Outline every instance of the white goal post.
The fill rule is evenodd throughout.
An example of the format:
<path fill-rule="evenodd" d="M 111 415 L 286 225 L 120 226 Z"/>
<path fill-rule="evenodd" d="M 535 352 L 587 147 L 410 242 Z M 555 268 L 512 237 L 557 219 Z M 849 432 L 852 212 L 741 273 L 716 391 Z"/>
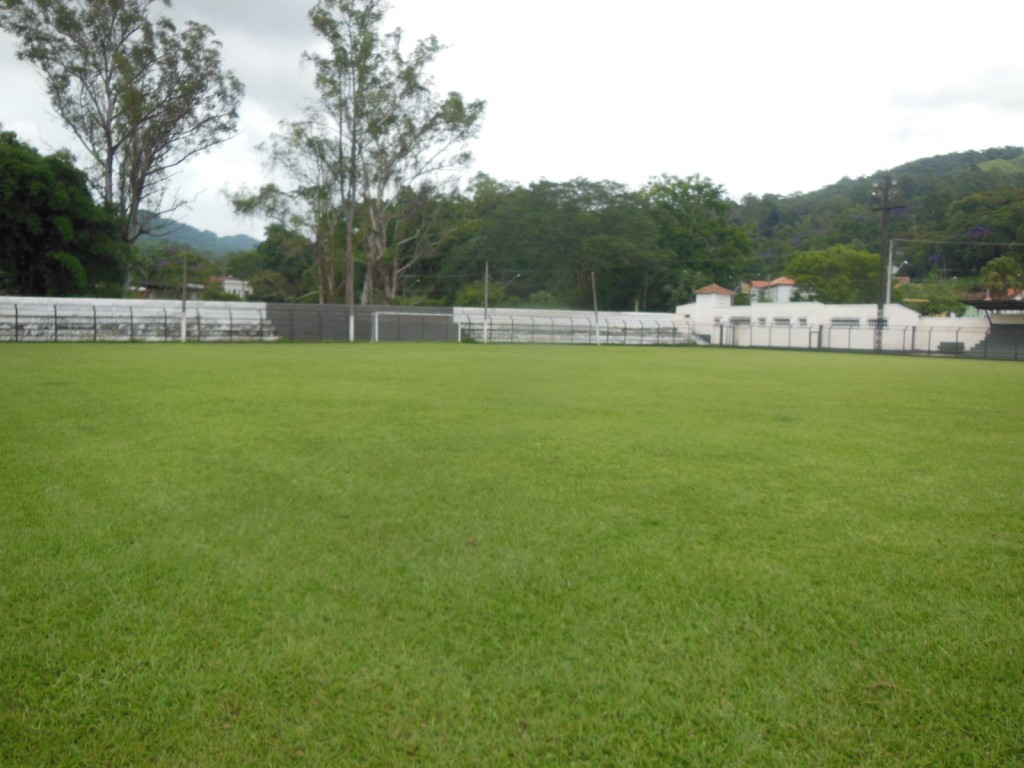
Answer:
<path fill-rule="evenodd" d="M 403 318 L 428 318 L 437 321 L 445 321 L 455 325 L 456 329 L 456 341 L 461 342 L 462 325 L 453 315 L 442 313 L 425 313 L 390 311 L 373 311 L 372 337 L 371 342 L 380 342 L 380 320 L 381 316 L 398 318 L 399 324 Z"/>

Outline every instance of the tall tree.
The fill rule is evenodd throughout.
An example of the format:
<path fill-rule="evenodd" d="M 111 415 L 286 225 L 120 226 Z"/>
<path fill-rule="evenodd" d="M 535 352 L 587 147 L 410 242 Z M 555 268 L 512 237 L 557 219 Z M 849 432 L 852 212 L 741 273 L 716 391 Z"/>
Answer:
<path fill-rule="evenodd" d="M 187 160 L 234 135 L 238 109 L 244 90 L 236 75 L 222 68 L 220 45 L 209 27 L 190 21 L 180 29 L 167 18 L 153 16 L 150 9 L 160 2 L 169 7 L 169 0 L 0 0 L 0 27 L 20 38 L 19 57 L 32 63 L 43 76 L 53 108 L 84 147 L 91 161 L 90 178 L 104 201 L 122 216 L 122 239 L 132 244 L 147 227 L 146 211 L 167 214 L 183 205 L 179 200 L 163 202 L 171 174 Z"/>
<path fill-rule="evenodd" d="M 696 289 L 695 281 L 713 281 L 726 285 L 735 284 L 748 269 L 754 249 L 749 228 L 730 222 L 730 214 L 735 205 L 726 197 L 724 189 L 705 177 L 694 175 L 684 178 L 664 175 L 650 181 L 643 191 L 661 232 L 661 244 L 675 253 L 677 258 L 676 285 L 673 292 L 677 301 Z"/>
<path fill-rule="evenodd" d="M 259 148 L 267 155 L 267 168 L 285 173 L 295 185 L 287 191 L 275 184 L 267 184 L 255 192 L 243 190 L 231 199 L 236 212 L 244 214 L 259 214 L 271 219 L 275 226 L 301 233 L 313 243 L 316 255 L 318 303 L 329 303 L 337 300 L 336 263 L 339 251 L 338 236 L 344 208 L 341 196 L 341 180 L 337 158 L 337 142 L 325 128 L 316 110 L 309 110 L 301 120 L 283 122 L 280 131 Z"/>
<path fill-rule="evenodd" d="M 374 300 L 374 276 L 390 249 L 389 234 L 395 202 L 405 189 L 421 187 L 422 182 L 443 171 L 465 167 L 471 158 L 465 147 L 477 134 L 484 110 L 484 101 L 466 102 L 457 91 L 438 96 L 427 71 L 443 48 L 434 36 L 418 42 L 408 56 L 403 52 L 401 29 L 385 32 L 381 28 L 388 6 L 387 0 L 320 0 L 309 14 L 315 30 L 330 45 L 329 55 L 308 54 L 307 58 L 314 64 L 321 109 L 326 119 L 332 120 L 337 131 L 337 153 L 346 227 L 346 303 L 354 302 L 354 263 L 356 216 L 361 207 L 369 223 L 366 238 L 368 263 L 361 298 L 364 303 Z"/>
<path fill-rule="evenodd" d="M 0 131 L 0 293 L 23 295 L 70 296 L 117 294 L 127 247 L 118 240 L 116 218 L 91 199 L 85 174 L 74 167 L 67 152 L 43 156 L 33 148 L 18 141 L 13 133 Z"/>

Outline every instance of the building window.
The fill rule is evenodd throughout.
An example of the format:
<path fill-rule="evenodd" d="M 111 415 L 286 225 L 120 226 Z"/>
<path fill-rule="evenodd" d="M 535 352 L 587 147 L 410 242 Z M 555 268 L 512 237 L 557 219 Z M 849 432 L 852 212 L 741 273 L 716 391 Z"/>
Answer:
<path fill-rule="evenodd" d="M 832 318 L 831 325 L 835 327 L 860 327 L 860 319 L 858 318 L 840 317 Z"/>
<path fill-rule="evenodd" d="M 798 325 L 802 327 L 806 327 L 808 325 L 808 321 L 806 317 L 803 317 L 798 319 Z"/>
<path fill-rule="evenodd" d="M 789 326 L 791 322 L 788 317 L 777 317 L 772 320 L 775 325 L 785 326 Z"/>

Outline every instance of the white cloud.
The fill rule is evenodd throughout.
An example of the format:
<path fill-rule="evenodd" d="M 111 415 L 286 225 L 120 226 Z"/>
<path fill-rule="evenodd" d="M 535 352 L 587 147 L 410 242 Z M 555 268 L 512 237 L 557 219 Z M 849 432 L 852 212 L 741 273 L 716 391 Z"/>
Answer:
<path fill-rule="evenodd" d="M 947 109 L 966 105 L 987 107 L 993 110 L 1010 113 L 1024 114 L 1024 67 L 1017 65 L 1003 65 L 977 74 L 967 79 L 924 92 L 897 92 L 892 103 L 898 107 L 929 109 Z"/>

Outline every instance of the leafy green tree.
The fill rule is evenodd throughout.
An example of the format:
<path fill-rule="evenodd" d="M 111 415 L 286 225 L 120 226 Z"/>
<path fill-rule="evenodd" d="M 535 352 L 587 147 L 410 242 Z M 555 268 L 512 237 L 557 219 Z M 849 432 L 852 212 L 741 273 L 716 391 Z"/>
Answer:
<path fill-rule="evenodd" d="M 521 303 L 521 299 L 516 295 L 509 292 L 506 287 L 500 283 L 493 283 L 485 287 L 485 281 L 477 281 L 463 285 L 454 302 L 456 306 L 485 307 L 485 301 L 491 307 L 518 307 Z"/>
<path fill-rule="evenodd" d="M 786 271 L 802 290 L 809 290 L 813 298 L 821 302 L 835 304 L 862 303 L 874 303 L 877 299 L 879 258 L 876 254 L 846 246 L 835 245 L 823 250 L 809 251 L 797 254 L 787 262 Z"/>
<path fill-rule="evenodd" d="M 1004 255 L 991 260 L 983 268 L 981 274 L 982 286 L 996 298 L 1002 298 L 1008 296 L 1011 290 L 1018 290 L 1024 287 L 1024 271 L 1019 260 L 1009 255 Z"/>
<path fill-rule="evenodd" d="M 145 211 L 168 212 L 181 206 L 177 201 L 165 206 L 163 198 L 172 173 L 187 160 L 234 135 L 243 89 L 239 79 L 222 68 L 219 44 L 210 28 L 190 21 L 180 30 L 167 17 L 152 18 L 151 9 L 159 0 L 1 0 L 0 27 L 20 39 L 19 57 L 32 63 L 43 77 L 53 108 L 89 154 L 91 179 L 105 204 L 112 206 L 122 216 L 122 238 L 132 244 L 146 228 Z"/>
<path fill-rule="evenodd" d="M 64 152 L 43 156 L 34 149 L 18 141 L 14 133 L 3 131 L 0 135 L 0 293 L 20 295 L 68 296 L 113 295 L 119 294 L 122 269 L 126 259 L 126 247 L 118 240 L 118 218 L 93 202 L 85 174 L 74 167 L 69 155 Z"/>
<path fill-rule="evenodd" d="M 204 291 L 211 288 L 211 278 L 221 274 L 221 267 L 209 258 L 197 252 L 188 245 L 171 241 L 158 241 L 144 249 L 139 248 L 138 243 L 134 248 L 134 262 L 132 266 L 132 277 L 138 283 L 145 284 L 156 294 L 168 297 L 180 297 L 183 280 L 187 280 L 188 284 L 201 284 L 205 286 Z"/>
<path fill-rule="evenodd" d="M 268 269 L 278 272 L 291 282 L 298 283 L 302 276 L 315 262 L 314 244 L 301 234 L 279 224 L 270 224 L 265 231 L 265 239 L 250 252 L 231 257 L 228 261 L 228 269 L 242 278 L 264 269 Z"/>
<path fill-rule="evenodd" d="M 227 260 L 226 268 L 232 275 L 250 280 L 254 299 L 265 301 L 279 301 L 296 300 L 306 292 L 305 282 L 312 268 L 317 278 L 320 274 L 316 267 L 316 250 L 314 244 L 307 238 L 281 224 L 272 224 L 266 228 L 265 239 L 250 252 L 235 254 Z"/>
<path fill-rule="evenodd" d="M 923 315 L 932 316 L 947 316 L 951 314 L 962 315 L 966 308 L 957 289 L 956 281 L 940 280 L 934 273 L 922 280 L 898 287 L 894 294 L 897 301 Z"/>
<path fill-rule="evenodd" d="M 599 306 L 610 309 L 654 308 L 664 301 L 663 285 L 674 254 L 659 244 L 659 234 L 644 198 L 619 184 L 578 179 L 567 182 L 540 181 L 525 187 L 503 185 L 485 176 L 477 176 L 470 190 L 473 195 L 456 239 L 450 240 L 443 254 L 439 276 L 451 281 L 449 289 L 454 296 L 461 280 L 481 278 L 488 263 L 495 283 L 511 279 L 506 288 L 521 299 L 536 295 L 545 303 L 568 308 L 592 306 L 591 272 L 596 276 Z"/>
<path fill-rule="evenodd" d="M 748 227 L 731 223 L 730 218 L 734 205 L 725 195 L 724 189 L 705 177 L 694 175 L 683 179 L 665 175 L 649 182 L 643 191 L 661 234 L 661 245 L 675 254 L 675 266 L 680 278 L 685 274 L 699 273 L 722 285 L 734 285 L 748 271 L 753 253 L 753 244 Z M 685 280 L 676 280 L 677 286 Z"/>
<path fill-rule="evenodd" d="M 281 273 L 268 269 L 264 269 L 253 274 L 249 280 L 254 300 L 266 302 L 284 302 L 296 299 L 295 287 Z"/>
<path fill-rule="evenodd" d="M 404 188 L 394 199 L 387 235 L 387 247 L 382 258 L 370 263 L 369 267 L 378 270 L 374 285 L 380 286 L 380 295 L 387 304 L 407 300 L 406 290 L 411 278 L 418 282 L 417 276 L 427 276 L 438 258 L 443 241 L 460 228 L 460 196 L 456 190 L 444 191 L 430 182 L 424 182 L 417 188 Z"/>

